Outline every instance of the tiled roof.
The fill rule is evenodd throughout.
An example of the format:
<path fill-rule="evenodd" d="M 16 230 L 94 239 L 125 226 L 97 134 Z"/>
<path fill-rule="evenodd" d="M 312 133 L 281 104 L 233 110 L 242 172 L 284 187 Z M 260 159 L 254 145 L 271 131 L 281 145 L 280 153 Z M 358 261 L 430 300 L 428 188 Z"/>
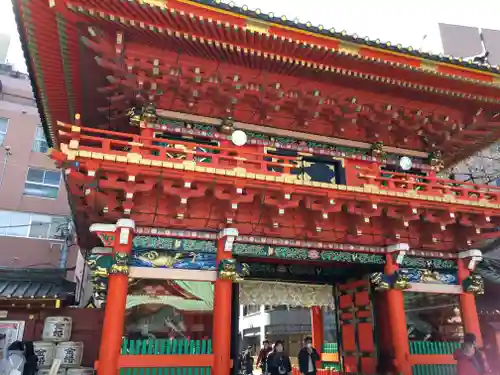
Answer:
<path fill-rule="evenodd" d="M 45 269 L 41 270 L 24 270 L 0 269 L 0 299 L 65 299 L 74 295 L 75 291 L 75 283 L 65 280 L 62 272 L 58 270 Z"/>
<path fill-rule="evenodd" d="M 355 43 L 363 46 L 372 47 L 383 50 L 431 60 L 444 63 L 452 64 L 471 69 L 500 73 L 500 66 L 494 66 L 472 61 L 472 59 L 464 60 L 463 58 L 431 53 L 419 50 L 409 46 L 403 46 L 400 44 L 393 44 L 390 42 L 384 42 L 378 39 L 372 39 L 368 37 L 361 37 L 355 34 L 349 34 L 344 30 L 337 30 L 333 28 L 327 28 L 321 25 L 314 25 L 310 22 L 303 23 L 296 20 L 291 20 L 284 16 L 277 16 L 273 13 L 263 13 L 260 9 L 250 10 L 247 5 L 237 6 L 234 2 L 225 3 L 220 0 L 191 0 L 197 3 L 253 18 L 262 21 L 276 24 L 324 36 L 336 38 L 343 41 Z"/>

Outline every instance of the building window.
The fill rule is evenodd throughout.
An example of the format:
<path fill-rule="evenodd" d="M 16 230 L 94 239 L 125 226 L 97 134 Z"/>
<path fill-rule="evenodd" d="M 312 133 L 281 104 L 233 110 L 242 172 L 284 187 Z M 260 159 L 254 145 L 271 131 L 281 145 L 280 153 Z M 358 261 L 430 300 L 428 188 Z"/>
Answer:
<path fill-rule="evenodd" d="M 7 133 L 8 126 L 9 120 L 8 118 L 0 117 L 0 144 L 1 146 L 4 142 L 5 137 Z"/>
<path fill-rule="evenodd" d="M 58 193 L 59 189 L 61 176 L 61 172 L 57 171 L 46 170 L 37 168 L 29 167 L 24 189 L 24 195 L 47 198 L 57 198 Z"/>
<path fill-rule="evenodd" d="M 35 141 L 33 147 L 33 151 L 36 152 L 46 153 L 48 150 L 48 144 L 45 137 L 43 129 L 41 125 L 40 125 L 36 127 Z"/>
<path fill-rule="evenodd" d="M 260 312 L 260 306 L 258 305 L 245 305 L 243 308 L 243 314 L 244 316 L 257 313 Z"/>
<path fill-rule="evenodd" d="M 6 236 L 23 237 L 45 239 L 62 239 L 61 234 L 64 226 L 67 226 L 68 219 L 64 217 L 32 213 L 9 211 L 0 211 L 0 236 Z"/>

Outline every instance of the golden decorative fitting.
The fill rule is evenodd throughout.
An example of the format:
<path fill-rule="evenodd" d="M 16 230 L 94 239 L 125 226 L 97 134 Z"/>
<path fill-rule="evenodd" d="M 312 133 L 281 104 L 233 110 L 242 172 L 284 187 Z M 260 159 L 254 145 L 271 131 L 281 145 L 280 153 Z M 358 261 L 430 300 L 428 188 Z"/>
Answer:
<path fill-rule="evenodd" d="M 359 56 L 360 46 L 356 44 L 347 42 L 340 42 L 339 44 L 338 51 L 341 53 L 348 55 Z"/>
<path fill-rule="evenodd" d="M 234 282 L 241 282 L 244 278 L 250 274 L 250 269 L 247 263 L 243 263 L 239 264 L 235 259 L 224 259 L 219 262 L 218 269 L 218 278 L 222 280 L 228 280 Z"/>
<path fill-rule="evenodd" d="M 165 9 L 167 8 L 168 2 L 167 0 L 137 0 L 139 4 L 144 5 L 148 5 Z"/>
<path fill-rule="evenodd" d="M 390 284 L 387 277 L 384 273 L 380 272 L 377 272 L 370 275 L 370 282 L 375 291 L 382 291 L 389 290 L 390 288 Z"/>
<path fill-rule="evenodd" d="M 428 161 L 430 166 L 433 167 L 434 170 L 438 172 L 444 168 L 444 163 L 441 151 L 438 150 L 431 153 L 429 155 Z"/>
<path fill-rule="evenodd" d="M 129 257 L 127 253 L 117 252 L 114 257 L 114 264 L 112 264 L 109 270 L 109 274 L 111 275 L 116 274 L 128 275 L 129 273 L 129 267 L 128 265 Z"/>
<path fill-rule="evenodd" d="M 439 66 L 436 62 L 429 60 L 422 60 L 420 66 L 421 69 L 425 71 L 430 72 L 437 73 L 439 68 Z"/>
<path fill-rule="evenodd" d="M 224 134 L 231 134 L 233 133 L 235 129 L 234 127 L 234 123 L 232 118 L 226 118 L 222 120 L 220 128 L 220 132 Z"/>
<path fill-rule="evenodd" d="M 251 32 L 255 32 L 263 34 L 269 34 L 269 25 L 266 23 L 253 19 L 247 19 L 245 27 L 246 30 Z"/>
<path fill-rule="evenodd" d="M 135 107 L 130 108 L 126 113 L 129 118 L 130 124 L 133 126 L 140 127 L 144 123 L 156 124 L 158 118 L 155 105 L 153 103 L 149 103 L 139 109 Z"/>
<path fill-rule="evenodd" d="M 484 281 L 482 277 L 479 275 L 473 274 L 464 280 L 462 284 L 464 292 L 475 294 L 477 295 L 484 294 Z"/>
<path fill-rule="evenodd" d="M 409 279 L 407 275 L 397 272 L 399 273 L 394 274 L 395 278 L 392 284 L 393 289 L 401 290 L 405 290 L 409 288 Z"/>
<path fill-rule="evenodd" d="M 370 152 L 371 156 L 376 157 L 382 159 L 386 156 L 386 154 L 383 148 L 384 148 L 383 142 L 376 142 L 371 145 Z"/>

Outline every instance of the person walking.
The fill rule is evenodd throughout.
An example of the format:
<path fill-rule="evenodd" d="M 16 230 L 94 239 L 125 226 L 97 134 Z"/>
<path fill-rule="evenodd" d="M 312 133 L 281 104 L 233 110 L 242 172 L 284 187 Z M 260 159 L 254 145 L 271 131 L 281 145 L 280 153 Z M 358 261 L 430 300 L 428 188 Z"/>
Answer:
<path fill-rule="evenodd" d="M 484 354 L 476 345 L 476 336 L 472 333 L 466 333 L 464 336 L 464 341 L 461 347 L 454 353 L 454 357 L 457 362 L 457 375 L 484 375 L 490 373 L 490 370 L 485 358 Z"/>
<path fill-rule="evenodd" d="M 267 358 L 266 369 L 266 373 L 269 375 L 291 375 L 292 369 L 291 362 L 289 356 L 285 353 L 284 348 L 284 342 L 281 340 L 277 340 L 274 345 L 274 348 L 272 352 L 270 352 Z"/>
<path fill-rule="evenodd" d="M 23 373 L 26 361 L 25 352 L 25 347 L 22 341 L 16 341 L 9 345 L 4 358 L 1 362 L 0 367 L 0 375 L 22 375 Z"/>
<path fill-rule="evenodd" d="M 261 368 L 262 372 L 263 375 L 265 375 L 266 371 L 266 368 L 267 358 L 272 349 L 268 340 L 264 340 L 262 344 L 262 348 L 260 349 L 256 364 L 256 366 Z"/>
<path fill-rule="evenodd" d="M 25 341 L 23 342 L 24 346 L 25 364 L 24 363 L 23 375 L 36 375 L 38 371 L 38 358 L 34 350 L 34 345 L 32 341 Z"/>
<path fill-rule="evenodd" d="M 254 358 L 252 356 L 252 348 L 250 345 L 246 350 L 242 352 L 240 359 L 240 374 L 245 375 L 252 375 L 253 373 Z"/>
<path fill-rule="evenodd" d="M 312 345 L 312 338 L 307 336 L 304 340 L 304 344 L 303 348 L 299 351 L 298 356 L 299 372 L 300 370 L 301 375 L 316 375 L 317 370 L 316 366 L 316 362 L 320 360 L 320 357 L 317 351 Z"/>

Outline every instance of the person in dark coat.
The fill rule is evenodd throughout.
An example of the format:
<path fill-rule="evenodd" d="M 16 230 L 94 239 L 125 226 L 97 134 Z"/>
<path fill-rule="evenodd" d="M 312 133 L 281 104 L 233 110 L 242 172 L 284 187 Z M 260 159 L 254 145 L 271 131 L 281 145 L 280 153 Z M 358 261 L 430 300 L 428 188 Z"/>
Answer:
<path fill-rule="evenodd" d="M 476 347 L 476 336 L 472 333 L 466 333 L 464 336 L 464 341 L 461 347 L 454 353 L 454 357 L 457 362 L 457 375 L 484 375 L 491 372 L 490 370 L 483 352 Z"/>
<path fill-rule="evenodd" d="M 246 350 L 242 352 L 240 359 L 240 373 L 244 375 L 249 375 L 253 374 L 254 360 L 252 354 L 252 348 L 250 345 Z"/>
<path fill-rule="evenodd" d="M 316 362 L 320 360 L 320 356 L 317 351 L 312 345 L 312 338 L 307 336 L 304 340 L 304 346 L 298 354 L 298 358 L 299 370 L 302 375 L 315 375 L 317 371 Z"/>
<path fill-rule="evenodd" d="M 268 340 L 264 340 L 262 344 L 262 348 L 260 350 L 257 360 L 256 366 L 261 368 L 263 374 L 265 375 L 266 369 L 266 364 L 267 358 L 270 352 L 273 350 Z"/>
<path fill-rule="evenodd" d="M 23 375 L 35 375 L 38 371 L 38 358 L 34 350 L 34 346 L 32 341 L 25 341 L 23 342 L 24 346 L 24 351 L 26 362 L 24 366 Z"/>
<path fill-rule="evenodd" d="M 267 360 L 266 373 L 269 375 L 291 375 L 292 369 L 291 362 L 289 357 L 284 351 L 284 342 L 281 340 L 277 340 L 274 345 L 273 351 L 269 353 Z"/>

